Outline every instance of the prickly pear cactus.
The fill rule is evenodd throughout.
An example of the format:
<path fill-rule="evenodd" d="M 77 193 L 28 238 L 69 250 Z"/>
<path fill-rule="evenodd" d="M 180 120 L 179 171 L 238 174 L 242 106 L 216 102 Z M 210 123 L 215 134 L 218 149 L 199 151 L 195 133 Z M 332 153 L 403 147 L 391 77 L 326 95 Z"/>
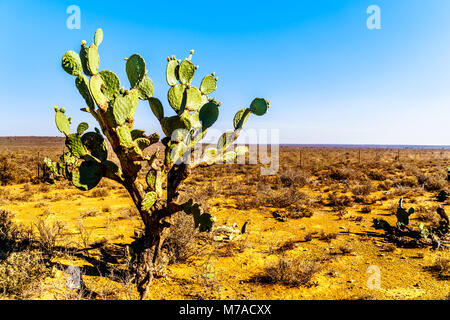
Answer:
<path fill-rule="evenodd" d="M 414 208 L 411 207 L 407 212 L 407 210 L 403 208 L 403 199 L 402 197 L 399 201 L 398 208 L 396 213 L 397 221 L 397 225 L 399 228 L 403 226 L 408 226 L 409 224 L 409 217 L 415 212 Z"/>
<path fill-rule="evenodd" d="M 195 226 L 202 231 L 210 231 L 216 218 L 201 210 L 200 206 L 191 200 L 185 203 L 178 203 L 178 188 L 188 176 L 191 170 L 198 166 L 232 162 L 238 156 L 243 155 L 249 150 L 243 146 L 232 149 L 233 144 L 251 114 L 262 116 L 267 112 L 270 102 L 262 98 L 253 99 L 247 108 L 239 110 L 234 117 L 233 125 L 234 129 L 223 135 L 215 148 L 207 150 L 193 161 L 189 155 L 207 134 L 207 129 L 214 125 L 220 115 L 221 103 L 211 96 L 217 88 L 218 78 L 214 73 L 205 75 L 197 88 L 194 81 L 199 68 L 192 61 L 194 50 L 190 51 L 189 56 L 182 60 L 172 56 L 167 59 L 166 78 L 169 88 L 166 96 L 170 109 L 164 109 L 163 102 L 154 96 L 154 84 L 149 76 L 147 63 L 141 55 L 135 53 L 126 59 L 124 67 L 130 85 L 129 89 L 121 87 L 122 83 L 116 74 L 109 70 L 101 70 L 99 50 L 103 40 L 103 30 L 97 29 L 93 43 L 89 45 L 83 40 L 78 54 L 73 50 L 66 52 L 62 59 L 62 68 L 70 75 L 75 77 L 75 85 L 86 104 L 81 110 L 91 115 L 99 126 L 90 132 L 87 122 L 80 123 L 74 132 L 71 131 L 71 121 L 63 108 L 55 107 L 55 120 L 57 128 L 66 138 L 67 151 L 57 164 L 47 160 L 49 169 L 54 175 L 59 174 L 71 181 L 76 188 L 87 191 L 95 188 L 103 178 L 111 179 L 125 187 L 142 217 L 145 227 L 146 247 L 134 248 L 134 253 L 143 255 L 137 260 L 143 261 L 143 266 L 137 274 L 137 278 L 148 279 L 152 264 L 159 259 L 147 256 L 152 252 L 156 255 L 160 250 L 144 250 L 160 244 L 164 229 L 170 227 L 172 214 L 182 211 L 193 216 Z M 134 118 L 139 100 L 147 100 L 152 111 L 166 136 L 161 139 L 157 133 L 146 135 L 145 130 L 134 127 Z M 145 163 L 149 164 L 145 184 L 137 178 Z M 118 163 L 109 160 L 107 141 L 117 157 Z"/>

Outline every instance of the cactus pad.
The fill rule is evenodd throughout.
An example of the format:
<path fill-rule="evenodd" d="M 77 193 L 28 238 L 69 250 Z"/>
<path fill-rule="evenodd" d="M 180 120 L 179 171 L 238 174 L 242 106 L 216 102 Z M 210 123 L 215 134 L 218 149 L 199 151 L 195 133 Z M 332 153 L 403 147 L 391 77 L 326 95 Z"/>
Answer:
<path fill-rule="evenodd" d="M 154 204 L 155 204 L 157 198 L 157 194 L 153 191 L 147 193 L 146 194 L 142 202 L 142 210 L 149 211 Z"/>
<path fill-rule="evenodd" d="M 131 87 L 131 88 L 135 88 L 139 82 L 143 79 L 146 73 L 146 65 L 144 60 L 141 56 L 137 54 L 134 54 L 128 58 L 126 64 L 126 71 Z"/>
<path fill-rule="evenodd" d="M 106 96 L 104 95 L 103 90 L 106 87 L 104 82 L 101 76 L 99 75 L 93 75 L 90 79 L 89 86 L 93 97 L 98 107 L 104 111 L 106 111 L 108 104 L 108 100 Z"/>
<path fill-rule="evenodd" d="M 121 125 L 127 121 L 132 119 L 136 110 L 138 103 L 138 92 L 136 88 L 132 90 L 128 91 L 128 94 L 120 95 L 115 98 L 111 104 L 113 114 L 116 124 Z"/>
<path fill-rule="evenodd" d="M 100 164 L 96 162 L 92 161 L 83 161 L 79 168 L 73 170 L 72 175 L 72 183 L 79 189 L 85 191 L 91 190 L 93 188 L 98 185 L 98 184 L 102 178 L 102 168 Z"/>
<path fill-rule="evenodd" d="M 207 128 L 213 125 L 217 119 L 219 115 L 219 105 L 212 101 L 202 106 L 199 112 L 199 118 L 202 124 L 202 126 Z"/>
<path fill-rule="evenodd" d="M 166 71 L 166 79 L 167 83 L 171 86 L 174 86 L 178 81 L 178 73 L 179 61 L 174 57 L 169 57 L 167 66 Z"/>
<path fill-rule="evenodd" d="M 89 81 L 85 75 L 81 74 L 79 74 L 75 81 L 76 86 L 79 92 L 84 99 L 86 103 L 89 108 L 95 109 L 95 103 L 91 94 L 89 87 Z"/>
<path fill-rule="evenodd" d="M 77 158 L 82 158 L 85 154 L 86 156 L 87 151 L 84 145 L 81 140 L 81 137 L 77 134 L 71 134 L 67 137 L 66 141 L 66 145 L 69 149 L 71 153 L 71 154 Z"/>
<path fill-rule="evenodd" d="M 106 143 L 102 135 L 96 132 L 86 132 L 81 138 L 81 140 L 83 144 L 90 152 L 94 157 L 102 161 L 106 160 L 108 155 L 108 152 Z"/>
<path fill-rule="evenodd" d="M 137 84 L 137 88 L 139 92 L 139 98 L 142 100 L 146 100 L 153 96 L 154 89 L 154 85 L 152 80 L 147 76 L 144 76 L 142 80 Z"/>
<path fill-rule="evenodd" d="M 89 125 L 85 122 L 83 122 L 79 124 L 77 128 L 77 133 L 78 135 L 82 135 L 89 127 Z"/>
<path fill-rule="evenodd" d="M 185 86 L 181 84 L 177 84 L 177 85 L 171 87 L 168 92 L 168 100 L 170 105 L 177 113 L 184 108 L 186 102 L 185 95 Z"/>
<path fill-rule="evenodd" d="M 269 103 L 266 99 L 260 98 L 255 98 L 252 102 L 250 106 L 251 112 L 256 115 L 259 116 L 260 116 L 264 115 L 269 107 Z"/>
<path fill-rule="evenodd" d="M 94 37 L 94 43 L 97 47 L 102 43 L 103 39 L 103 30 L 100 28 L 96 30 Z"/>
<path fill-rule="evenodd" d="M 152 97 L 148 99 L 150 107 L 153 113 L 156 117 L 157 119 L 161 121 L 164 117 L 164 110 L 162 104 L 159 99 L 155 98 L 156 97 Z"/>
<path fill-rule="evenodd" d="M 55 120 L 58 130 L 62 133 L 64 133 L 67 137 L 70 133 L 70 124 L 69 120 L 65 114 L 61 110 L 57 110 L 55 116 Z"/>
<path fill-rule="evenodd" d="M 72 51 L 67 51 L 62 58 L 62 68 L 68 73 L 72 75 L 76 76 L 82 73 L 83 72 L 82 63 L 80 57 L 76 52 Z"/>
<path fill-rule="evenodd" d="M 99 66 L 99 61 L 100 63 L 97 47 L 95 44 L 90 45 L 92 46 L 87 47 L 83 44 L 80 50 L 80 56 L 84 72 L 86 74 L 91 76 L 97 74 Z"/>
<path fill-rule="evenodd" d="M 156 191 L 156 186 L 157 174 L 156 170 L 152 169 L 150 169 L 146 176 L 146 180 L 147 184 L 152 191 Z"/>
<path fill-rule="evenodd" d="M 203 95 L 208 95 L 215 91 L 217 87 L 217 79 L 213 76 L 215 75 L 208 75 L 203 78 L 203 79 L 200 86 L 200 91 L 201 91 Z"/>
<path fill-rule="evenodd" d="M 181 83 L 186 85 L 190 85 L 194 77 L 196 68 L 195 67 L 193 63 L 189 60 L 185 59 L 181 63 L 179 67 L 179 78 Z"/>
<path fill-rule="evenodd" d="M 244 109 L 239 110 L 236 114 L 233 121 L 234 127 L 236 130 L 242 128 L 247 120 L 251 112 L 252 111 L 248 108 L 244 108 Z"/>
<path fill-rule="evenodd" d="M 114 99 L 114 95 L 120 90 L 120 81 L 117 75 L 113 72 L 108 70 L 104 70 L 104 71 L 99 72 L 99 74 L 103 81 L 103 85 L 101 88 L 101 90 L 105 97 L 110 101 Z"/>
<path fill-rule="evenodd" d="M 126 125 L 122 125 L 116 128 L 118 137 L 119 137 L 121 145 L 126 148 L 130 148 L 134 147 L 134 146 L 130 130 L 128 126 L 129 125 L 124 124 Z"/>
<path fill-rule="evenodd" d="M 136 138 L 138 139 L 134 140 L 139 148 L 142 150 L 144 150 L 152 144 L 152 143 L 149 139 L 142 137 L 140 138 Z"/>
<path fill-rule="evenodd" d="M 202 105 L 202 96 L 201 91 L 194 87 L 191 87 L 186 90 L 186 108 L 191 111 L 195 111 L 199 109 Z"/>

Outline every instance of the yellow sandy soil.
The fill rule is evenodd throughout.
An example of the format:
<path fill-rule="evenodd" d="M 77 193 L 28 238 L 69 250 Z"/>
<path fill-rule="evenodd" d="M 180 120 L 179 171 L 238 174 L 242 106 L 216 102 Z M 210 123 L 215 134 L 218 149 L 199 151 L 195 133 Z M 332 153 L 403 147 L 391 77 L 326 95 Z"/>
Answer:
<path fill-rule="evenodd" d="M 277 222 L 270 213 L 275 210 L 267 207 L 263 212 L 239 210 L 233 201 L 228 199 L 210 198 L 211 213 L 217 217 L 216 225 L 241 225 L 248 220 L 247 233 L 235 241 L 235 246 L 244 248 L 243 252 L 235 252 L 232 256 L 224 257 L 217 253 L 224 252 L 223 243 L 216 243 L 204 249 L 202 253 L 189 259 L 186 263 L 169 266 L 167 276 L 154 280 L 151 295 L 152 299 L 342 299 L 364 298 L 385 299 L 446 299 L 450 294 L 450 285 L 448 281 L 440 280 L 424 268 L 431 265 L 437 257 L 450 258 L 448 251 L 433 251 L 429 249 L 397 249 L 391 253 L 385 250 L 387 244 L 381 236 L 383 232 L 372 229 L 372 218 L 382 218 L 394 224 L 396 218 L 389 214 L 387 207 L 393 200 L 373 205 L 371 214 L 358 213 L 360 206 L 356 205 L 341 219 L 328 209 L 315 210 L 313 217 Z M 81 241 L 77 227 L 81 216 L 88 210 L 97 210 L 98 214 L 81 219 L 90 234 L 90 243 L 107 240 L 110 244 L 130 244 L 135 229 L 141 225 L 138 216 L 122 219 L 121 210 L 131 207 L 131 200 L 120 191 L 114 190 L 105 199 L 87 197 L 81 194 L 69 196 L 75 191 L 71 189 L 53 190 L 44 194 L 35 193 L 28 202 L 6 204 L 0 207 L 16 212 L 16 222 L 30 226 L 38 217 L 61 221 L 66 225 L 66 236 L 62 245 L 80 246 Z M 263 274 L 265 266 L 277 260 L 280 255 L 273 251 L 289 240 L 297 241 L 295 248 L 286 252 L 286 254 L 307 259 L 324 258 L 321 271 L 314 277 L 314 284 L 310 287 L 287 287 L 283 285 L 255 283 L 249 280 Z M 58 257 L 54 259 L 61 267 L 55 268 L 53 274 L 45 279 L 40 292 L 36 294 L 35 299 L 58 299 L 73 298 L 73 294 L 65 288 L 66 274 L 62 267 L 71 265 L 92 266 L 88 261 Z M 128 289 L 121 283 L 102 276 L 85 275 L 83 279 L 89 290 L 106 292 L 106 298 L 119 299 L 134 299 L 138 297 L 132 285 Z M 305 235 L 312 231 L 337 232 L 337 238 L 328 243 L 315 237 L 309 242 L 304 242 Z M 369 266 L 376 266 L 380 269 L 381 288 L 371 290 L 366 283 L 371 275 L 368 271 Z M 354 252 L 344 255 L 339 253 L 339 247 L 344 244 L 350 244 Z M 23 192 L 23 184 L 2 188 L 7 188 L 15 195 Z M 433 197 L 430 193 L 417 200 L 417 204 L 426 203 Z M 351 216 L 363 215 L 362 222 L 351 221 Z M 63 196 L 58 202 L 48 200 L 57 195 Z M 212 273 L 215 277 L 208 279 L 202 276 L 206 273 Z M 102 212 L 102 207 L 110 207 L 112 212 Z M 45 203 L 44 207 L 36 207 L 36 203 Z M 301 190 L 311 194 L 312 190 Z"/>

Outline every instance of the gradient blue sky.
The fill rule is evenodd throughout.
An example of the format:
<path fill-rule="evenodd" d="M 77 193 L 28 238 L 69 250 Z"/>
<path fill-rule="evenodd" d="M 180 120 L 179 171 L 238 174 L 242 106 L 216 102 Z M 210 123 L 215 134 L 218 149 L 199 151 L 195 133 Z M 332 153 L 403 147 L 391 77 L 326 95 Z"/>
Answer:
<path fill-rule="evenodd" d="M 0 46 L 0 120 L 0 135 L 59 135 L 54 123 L 53 105 L 64 106 L 75 122 L 87 121 L 93 125 L 89 115 L 78 110 L 85 105 L 74 85 L 74 79 L 62 70 L 60 60 L 66 50 L 78 50 L 81 40 L 93 41 L 93 34 L 98 27 L 103 28 L 105 36 L 100 48 L 101 68 L 116 71 L 124 84 L 128 84 L 124 58 L 138 52 L 146 59 L 149 75 L 155 83 L 155 95 L 165 101 L 168 87 L 164 78 L 167 55 L 184 58 L 190 49 L 195 49 L 193 62 L 201 66 L 197 72 L 197 85 L 202 76 L 214 71 L 219 77 L 219 87 L 214 96 L 222 102 L 221 117 L 215 126 L 222 130 L 231 128 L 233 115 L 237 110 L 248 106 L 253 97 L 262 96 L 272 101 L 269 113 L 263 117 L 252 116 L 247 127 L 280 129 L 281 143 L 397 144 L 450 145 L 450 0 L 377 0 L 239 1 L 120 1 L 1 1 L 0 6 L 0 28 L 2 34 Z M 150 131 L 158 125 L 146 102 L 139 102 L 136 126 Z M 73 3 L 81 8 L 81 30 L 66 29 L 66 8 Z M 381 8 L 381 30 L 368 30 L 366 8 L 374 3 Z"/>

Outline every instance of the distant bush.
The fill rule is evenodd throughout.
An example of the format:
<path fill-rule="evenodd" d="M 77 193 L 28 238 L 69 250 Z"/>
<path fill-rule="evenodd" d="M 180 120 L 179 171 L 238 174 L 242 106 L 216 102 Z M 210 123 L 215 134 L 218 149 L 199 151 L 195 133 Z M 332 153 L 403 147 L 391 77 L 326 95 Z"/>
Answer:
<path fill-rule="evenodd" d="M 47 270 L 40 255 L 29 251 L 25 251 L 21 252 L 13 252 L 5 260 L 0 262 L 0 292 L 4 294 L 20 295 L 38 281 L 45 276 Z"/>
<path fill-rule="evenodd" d="M 13 170 L 13 166 L 11 162 L 8 158 L 7 156 L 1 156 L 0 159 L 0 183 L 3 187 L 11 183 L 14 179 Z"/>
<path fill-rule="evenodd" d="M 288 258 L 282 255 L 277 262 L 269 266 L 265 269 L 265 273 L 268 281 L 274 283 L 281 283 L 285 285 L 292 286 L 303 286 L 308 285 L 312 282 L 313 277 L 320 269 L 320 265 L 318 261 L 303 260 L 296 258 Z"/>

